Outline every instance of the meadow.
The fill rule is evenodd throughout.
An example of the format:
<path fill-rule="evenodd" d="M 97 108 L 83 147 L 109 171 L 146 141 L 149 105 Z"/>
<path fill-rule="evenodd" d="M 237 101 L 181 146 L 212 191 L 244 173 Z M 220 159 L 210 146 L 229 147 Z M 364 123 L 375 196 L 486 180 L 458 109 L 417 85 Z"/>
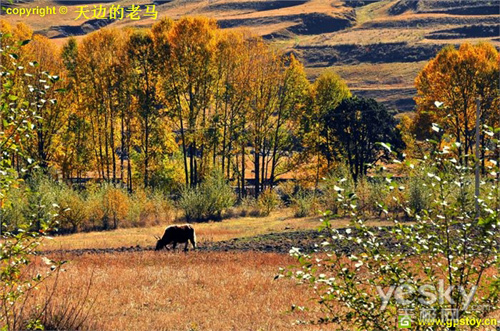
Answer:
<path fill-rule="evenodd" d="M 91 281 L 91 285 L 87 301 L 83 308 L 89 314 L 83 325 L 91 329 L 106 330 L 279 330 L 294 329 L 293 325 L 297 320 L 314 318 L 317 307 L 308 312 L 290 314 L 291 304 L 303 305 L 307 303 L 309 296 L 291 280 L 274 280 L 278 267 L 292 263 L 292 259 L 286 255 L 270 253 L 240 252 L 207 253 L 193 251 L 188 253 L 156 252 L 126 253 L 74 256 L 53 256 L 70 260 L 58 277 L 58 289 L 52 303 L 54 308 L 53 317 L 71 305 L 82 306 L 81 299 Z M 49 280 L 46 286 L 52 286 Z"/>
<path fill-rule="evenodd" d="M 291 279 L 275 279 L 281 267 L 295 264 L 295 259 L 286 254 L 234 250 L 224 251 L 204 251 L 205 245 L 238 238 L 247 238 L 272 233 L 313 230 L 322 225 L 318 216 L 295 218 L 291 208 L 284 208 L 273 212 L 267 217 L 236 217 L 217 222 L 193 224 L 196 230 L 199 250 L 182 253 L 179 247 L 176 252 L 166 251 L 115 252 L 100 254 L 81 253 L 79 249 L 102 248 L 118 248 L 138 245 L 147 249 L 155 244 L 154 235 L 162 235 L 164 225 L 141 228 L 129 228 L 97 232 L 87 232 L 44 238 L 40 252 L 55 261 L 68 261 L 56 277 L 49 279 L 42 289 L 49 292 L 57 277 L 57 287 L 52 302 L 54 316 L 70 307 L 78 307 L 83 310 L 80 319 L 85 327 L 102 330 L 252 330 L 325 329 L 319 326 L 301 324 L 320 318 L 321 308 L 313 299 L 313 290 L 299 286 Z M 334 224 L 340 229 L 349 225 L 348 218 L 339 218 Z M 292 305 L 309 307 L 307 311 L 292 310 Z M 382 226 L 390 223 L 383 221 L 371 221 L 370 225 Z M 46 297 L 42 291 L 40 297 Z"/>
<path fill-rule="evenodd" d="M 119 252 L 91 254 L 77 251 L 82 248 L 116 248 L 128 245 L 153 246 L 153 235 L 162 232 L 163 227 L 131 228 L 99 232 L 76 233 L 44 240 L 41 254 L 55 261 L 67 261 L 59 272 L 52 276 L 41 286 L 37 296 L 42 304 L 47 304 L 46 298 L 50 298 L 46 326 L 69 327 L 78 325 L 80 329 L 117 330 L 328 330 L 336 328 L 335 324 L 311 324 L 324 316 L 324 307 L 318 303 L 317 295 L 313 288 L 297 285 L 296 280 L 277 278 L 279 268 L 297 264 L 297 259 L 286 254 L 234 250 L 224 251 L 207 251 L 202 248 L 210 242 L 295 230 L 310 230 L 319 227 L 318 217 L 294 218 L 291 208 L 285 208 L 264 218 L 240 217 L 217 222 L 195 224 L 200 250 L 194 250 L 184 253 L 178 248 L 176 252 L 160 251 Z M 344 218 L 334 220 L 333 227 L 344 228 L 349 226 L 349 220 Z M 368 221 L 370 227 L 388 226 L 389 221 Z M 485 271 L 485 277 L 495 275 L 495 267 Z M 48 267 L 39 261 L 34 268 L 38 271 Z M 497 312 L 488 316 L 498 318 Z M 308 307 L 304 311 L 298 307 Z"/>

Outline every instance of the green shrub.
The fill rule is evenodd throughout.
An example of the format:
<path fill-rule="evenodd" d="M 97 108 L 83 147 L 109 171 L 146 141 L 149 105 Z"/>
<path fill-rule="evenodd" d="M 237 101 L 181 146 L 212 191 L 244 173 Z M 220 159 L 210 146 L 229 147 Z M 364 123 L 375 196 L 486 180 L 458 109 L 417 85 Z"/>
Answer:
<path fill-rule="evenodd" d="M 432 193 L 428 191 L 430 190 L 427 184 L 424 179 L 419 176 L 412 176 L 408 182 L 408 195 L 409 205 L 411 209 L 415 210 L 415 212 L 420 213 L 421 211 L 429 208 L 431 200 L 430 198 Z"/>
<path fill-rule="evenodd" d="M 138 199 L 136 195 L 134 195 L 129 201 L 129 207 L 127 212 L 126 219 L 128 220 L 128 224 L 132 227 L 140 227 L 143 223 L 141 222 L 143 214 L 144 205 L 144 201 L 139 199 Z"/>
<path fill-rule="evenodd" d="M 0 210 L 0 219 L 2 223 L 3 228 L 8 231 L 12 231 L 18 228 L 21 224 L 25 224 L 26 220 L 25 216 L 28 215 L 27 210 L 28 202 L 27 195 L 24 189 L 19 187 L 10 188 L 6 195 L 2 208 Z"/>
<path fill-rule="evenodd" d="M 293 203 L 292 205 L 294 209 L 294 217 L 305 217 L 313 215 L 318 212 L 318 200 L 315 195 L 311 193 L 300 192 L 292 198 Z"/>
<path fill-rule="evenodd" d="M 42 223 L 53 222 L 59 210 L 57 203 L 57 196 L 61 186 L 40 171 L 35 173 L 26 181 L 27 187 L 26 185 L 27 204 L 23 209 L 25 219 L 33 219 L 37 221 L 34 223 L 35 230 L 39 230 Z"/>
<path fill-rule="evenodd" d="M 325 178 L 323 180 L 320 186 L 320 190 L 322 191 L 322 195 L 320 199 L 321 204 L 325 210 L 329 210 L 333 215 L 341 214 L 345 212 L 344 200 L 343 197 L 348 195 L 354 192 L 354 183 L 349 174 L 339 170 L 340 171 L 333 172 Z"/>
<path fill-rule="evenodd" d="M 227 183 L 222 175 L 217 172 L 213 172 L 207 179 L 196 188 L 188 188 L 183 190 L 179 202 L 179 207 L 183 210 L 186 220 L 191 221 L 206 221 L 211 219 L 216 220 L 221 220 L 223 211 L 233 206 L 235 201 L 235 195 L 232 189 Z"/>
<path fill-rule="evenodd" d="M 257 201 L 258 208 L 259 212 L 259 216 L 269 216 L 271 212 L 279 206 L 281 201 L 279 196 L 275 191 L 271 189 L 267 189 L 261 193 Z"/>
<path fill-rule="evenodd" d="M 59 232 L 77 232 L 88 217 L 87 213 L 86 202 L 85 200 L 79 192 L 67 186 L 63 186 L 58 192 L 56 200 L 59 207 L 59 212 L 57 218 L 59 225 Z"/>

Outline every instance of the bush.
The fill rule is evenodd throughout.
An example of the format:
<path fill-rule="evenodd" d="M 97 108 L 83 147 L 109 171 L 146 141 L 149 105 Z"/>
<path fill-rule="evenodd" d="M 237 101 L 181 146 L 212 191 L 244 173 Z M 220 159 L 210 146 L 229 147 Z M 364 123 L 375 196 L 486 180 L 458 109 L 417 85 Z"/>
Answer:
<path fill-rule="evenodd" d="M 2 226 L 5 230 L 9 231 L 13 231 L 18 228 L 19 228 L 21 224 L 25 224 L 26 220 L 25 216 L 28 215 L 27 211 L 28 201 L 26 191 L 22 188 L 17 187 L 15 188 L 10 188 L 6 195 L 5 199 L 3 200 L 4 204 L 0 210 L 0 219 L 2 222 Z"/>
<path fill-rule="evenodd" d="M 281 198 L 282 202 L 287 206 L 291 205 L 293 202 L 294 197 L 298 194 L 301 188 L 297 183 L 289 181 L 285 181 L 287 182 L 280 183 L 276 188 L 276 190 Z"/>
<path fill-rule="evenodd" d="M 57 196 L 58 192 L 61 188 L 59 184 L 53 181 L 47 176 L 40 171 L 32 173 L 34 174 L 26 181 L 27 185 L 25 189 L 29 190 L 26 192 L 27 200 L 27 205 L 23 207 L 23 211 L 25 214 L 25 219 L 35 219 L 34 229 L 38 231 L 40 228 L 42 223 L 46 223 L 53 222 L 59 210 L 57 203 Z"/>
<path fill-rule="evenodd" d="M 355 194 L 357 201 L 357 206 L 359 211 L 364 213 L 367 215 L 374 209 L 374 205 L 372 200 L 373 196 L 379 192 L 373 189 L 375 185 L 371 183 L 365 177 L 359 179 L 355 188 Z"/>
<path fill-rule="evenodd" d="M 174 209 L 170 200 L 159 191 L 147 192 L 142 190 L 138 190 L 131 194 L 110 184 L 90 185 L 83 191 L 79 191 L 63 183 L 55 182 L 46 175 L 36 173 L 17 187 L 10 188 L 6 195 L 3 207 L 0 211 L 3 226 L 10 230 L 14 230 L 27 219 L 35 218 L 39 220 L 33 224 L 35 230 L 39 225 L 37 224 L 53 218 L 58 224 L 52 231 L 61 234 L 81 231 L 115 229 L 119 227 L 135 227 L 153 225 L 170 222 L 174 217 Z"/>
<path fill-rule="evenodd" d="M 59 225 L 59 233 L 70 232 L 77 232 L 79 229 L 88 218 L 88 212 L 85 200 L 79 192 L 70 188 L 70 187 L 65 186 L 59 190 L 56 200 L 60 209 L 57 218 Z"/>
<path fill-rule="evenodd" d="M 318 211 L 318 199 L 314 194 L 310 193 L 303 192 L 301 191 L 292 198 L 293 203 L 293 207 L 295 211 L 294 216 L 297 217 L 304 217 L 316 214 Z"/>
<path fill-rule="evenodd" d="M 128 210 L 130 203 L 130 199 L 128 193 L 124 190 L 113 186 L 109 184 L 104 184 L 96 188 L 89 188 L 89 196 L 87 201 L 87 205 L 89 216 L 88 226 L 91 229 L 102 229 L 106 230 L 119 228 L 118 227 L 120 223 L 128 214 Z"/>
<path fill-rule="evenodd" d="M 235 195 L 232 189 L 225 180 L 222 174 L 214 171 L 198 188 L 188 188 L 183 190 L 179 202 L 179 206 L 184 212 L 185 217 L 187 221 L 196 221 L 221 220 L 223 211 L 233 206 L 235 201 Z"/>
<path fill-rule="evenodd" d="M 278 194 L 273 190 L 271 189 L 267 189 L 261 193 L 257 201 L 258 208 L 259 212 L 259 216 L 269 216 L 272 211 L 277 208 L 280 204 L 280 198 Z"/>
<path fill-rule="evenodd" d="M 430 198 L 432 195 L 429 188 L 425 182 L 424 179 L 419 176 L 412 176 L 408 183 L 409 205 L 411 209 L 418 213 L 424 210 L 429 208 L 431 200 Z"/>
<path fill-rule="evenodd" d="M 345 212 L 344 203 L 344 196 L 348 196 L 354 192 L 354 182 L 350 178 L 350 174 L 346 173 L 346 171 L 337 171 L 332 173 L 324 179 L 320 186 L 320 190 L 322 191 L 322 195 L 320 201 L 324 209 L 331 211 L 335 215 L 342 214 Z"/>
<path fill-rule="evenodd" d="M 152 225 L 157 225 L 163 223 L 167 223 L 173 220 L 174 216 L 174 212 L 173 207 L 169 199 L 164 196 L 162 192 L 158 191 L 154 191 L 147 197 L 147 201 L 140 216 L 141 226 Z"/>

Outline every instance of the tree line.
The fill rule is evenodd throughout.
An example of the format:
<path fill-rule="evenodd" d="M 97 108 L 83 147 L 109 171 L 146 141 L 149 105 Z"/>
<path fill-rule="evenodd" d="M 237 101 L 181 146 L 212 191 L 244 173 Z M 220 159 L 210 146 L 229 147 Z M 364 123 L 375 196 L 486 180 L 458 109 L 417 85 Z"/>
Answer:
<path fill-rule="evenodd" d="M 102 29 L 84 37 L 80 41 L 70 38 L 60 48 L 44 36 L 36 35 L 23 23 L 13 27 L 1 20 L 3 57 L 15 57 L 14 64 L 24 69 L 12 71 L 13 89 L 22 101 L 35 106 L 36 110 L 29 119 L 35 132 L 26 145 L 30 160 L 47 170 L 57 169 L 64 179 L 91 177 L 112 182 L 124 181 L 131 192 L 137 184 L 145 187 L 198 186 L 213 169 L 217 169 L 244 192 L 247 178 L 253 178 L 254 195 L 274 186 L 281 174 L 307 168 L 314 183 L 337 162 L 346 162 L 354 179 L 366 175 L 370 164 L 388 157 L 389 150 L 376 142 L 385 142 L 397 150 L 414 146 L 417 139 L 432 137 L 434 132 L 423 128 L 424 123 L 436 121 L 451 131 L 454 124 L 469 133 L 472 119 L 469 97 L 449 98 L 444 84 L 438 85 L 440 72 L 450 69 L 428 64 L 416 80 L 418 92 L 416 121 L 407 120 L 398 125 L 392 113 L 376 101 L 353 97 L 345 82 L 333 72 L 325 71 L 312 84 L 307 78 L 302 64 L 294 55 L 282 52 L 243 30 L 220 30 L 213 19 L 188 17 L 175 21 L 164 18 L 150 28 Z M 498 53 L 490 44 L 464 47 L 470 54 L 464 58 L 472 64 L 465 69 L 468 78 L 460 81 L 467 85 L 480 76 L 481 86 L 474 89 L 453 87 L 457 93 L 483 93 L 488 103 L 483 109 L 484 114 L 491 114 L 498 105 L 498 89 L 491 76 L 498 72 Z M 432 100 L 441 101 L 458 112 L 444 116 L 435 109 Z M 9 156 L 19 170 L 28 162 L 14 153 Z M 22 51 L 9 55 L 8 47 L 20 44 Z M 465 152 L 469 152 L 471 135 L 461 135 L 465 140 Z M 463 74 L 447 75 L 452 82 Z M 487 71 L 488 75 L 474 75 L 478 70 Z M 7 117 L 0 125 L 5 132 Z M 463 99 L 469 103 L 460 109 Z M 438 86 L 443 92 L 437 95 Z"/>

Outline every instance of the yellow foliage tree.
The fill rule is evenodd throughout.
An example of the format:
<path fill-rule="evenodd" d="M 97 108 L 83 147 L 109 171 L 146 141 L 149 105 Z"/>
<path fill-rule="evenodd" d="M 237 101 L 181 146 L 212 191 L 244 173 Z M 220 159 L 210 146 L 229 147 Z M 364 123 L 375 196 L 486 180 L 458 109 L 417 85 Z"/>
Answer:
<path fill-rule="evenodd" d="M 430 123 L 438 123 L 446 133 L 451 134 L 459 145 L 458 152 L 461 162 L 467 162 L 466 155 L 471 154 L 473 150 L 476 114 L 476 97 L 481 99 L 481 116 L 483 124 L 494 125 L 498 122 L 499 90 L 498 86 L 499 68 L 499 53 L 491 44 L 485 43 L 474 45 L 467 43 L 461 45 L 458 50 L 453 46 L 448 46 L 442 49 L 435 58 L 430 61 L 419 74 L 415 81 L 418 94 L 415 100 L 417 104 L 417 113 L 414 129 L 419 139 L 430 135 Z"/>

